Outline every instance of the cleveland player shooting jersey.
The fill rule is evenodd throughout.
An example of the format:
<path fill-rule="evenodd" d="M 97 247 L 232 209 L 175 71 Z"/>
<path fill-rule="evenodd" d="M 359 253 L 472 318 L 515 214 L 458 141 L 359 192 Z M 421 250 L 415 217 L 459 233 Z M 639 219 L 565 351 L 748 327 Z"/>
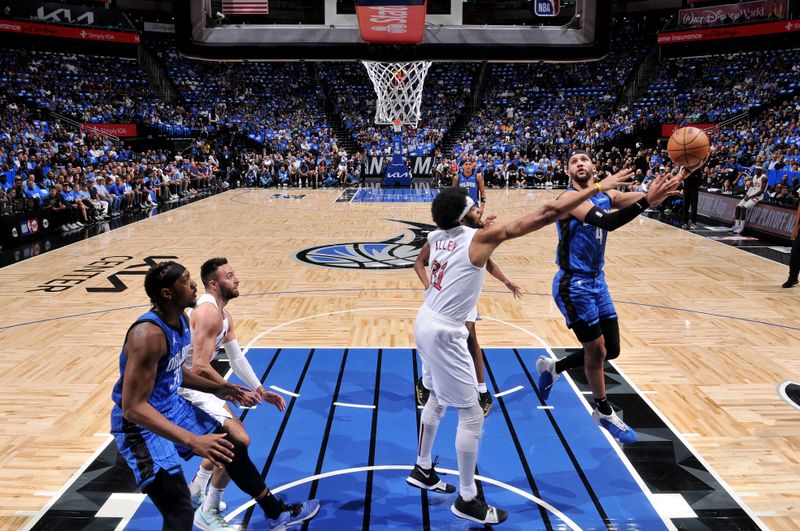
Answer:
<path fill-rule="evenodd" d="M 469 197 L 471 197 L 476 205 L 479 203 L 479 190 L 478 183 L 475 171 L 473 169 L 473 173 L 468 177 L 463 174 L 464 173 L 459 171 L 458 186 L 466 189 L 468 193 Z"/>
<path fill-rule="evenodd" d="M 484 282 L 485 267 L 476 267 L 469 260 L 469 247 L 477 229 L 461 226 L 446 230 L 437 230 L 429 233 L 430 257 L 431 281 L 430 286 L 425 295 L 425 306 L 436 313 L 457 321 L 464 322 L 476 305 Z"/>
<path fill-rule="evenodd" d="M 220 349 L 227 334 L 229 329 L 229 323 L 227 313 L 223 311 L 223 320 L 221 332 L 217 336 L 215 340 L 215 347 L 214 352 L 212 355 L 212 360 L 216 358 L 217 351 Z M 205 303 L 213 304 L 215 308 L 219 311 L 219 308 L 216 300 L 212 294 L 205 293 L 200 297 L 199 297 L 195 307 L 196 308 Z M 191 369 L 192 365 L 193 351 L 191 344 L 185 362 L 187 369 Z M 188 316 L 190 316 L 192 311 L 190 308 Z"/>
<path fill-rule="evenodd" d="M 191 337 L 188 322 L 184 315 L 180 316 L 179 329 L 175 329 L 162 320 L 160 316 L 151 310 L 136 319 L 127 332 L 140 323 L 147 322 L 157 325 L 163 330 L 168 348 L 168 354 L 159 359 L 152 391 L 148 401 L 158 412 L 165 413 L 176 407 L 176 403 L 181 400 L 176 390 L 182 383 L 182 366 L 191 344 Z M 112 399 L 117 406 L 121 407 L 122 395 L 126 364 L 126 356 L 124 349 L 120 354 L 120 377 L 112 390 Z"/>
<path fill-rule="evenodd" d="M 556 263 L 561 269 L 569 272 L 593 275 L 601 272 L 604 265 L 604 253 L 607 236 L 607 230 L 590 225 L 571 216 L 557 222 L 559 241 L 557 249 Z M 610 197 L 604 193 L 599 193 L 587 199 L 595 206 L 605 211 L 609 211 L 612 206 Z M 566 190 L 576 190 L 571 187 Z"/>

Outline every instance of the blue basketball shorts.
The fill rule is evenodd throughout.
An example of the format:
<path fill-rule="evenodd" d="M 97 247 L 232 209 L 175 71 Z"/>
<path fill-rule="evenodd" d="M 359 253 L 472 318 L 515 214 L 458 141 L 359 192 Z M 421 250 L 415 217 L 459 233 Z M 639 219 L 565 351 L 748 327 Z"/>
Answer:
<path fill-rule="evenodd" d="M 572 328 L 577 323 L 582 321 L 588 328 L 597 325 L 600 321 L 618 317 L 607 286 L 603 272 L 596 276 L 592 276 L 559 270 L 554 278 L 552 286 L 552 295 L 560 311 L 565 316 L 567 327 Z"/>
<path fill-rule="evenodd" d="M 138 487 L 142 489 L 151 483 L 160 469 L 173 474 L 181 472 L 181 459 L 187 460 L 195 455 L 187 446 L 177 444 L 125 419 L 119 406 L 115 405 L 111 417 L 111 431 L 120 453 L 134 474 Z M 173 423 L 197 435 L 203 435 L 214 432 L 220 427 L 219 423 L 204 411 L 191 405 L 188 401 L 176 395 L 175 405 L 163 414 Z"/>

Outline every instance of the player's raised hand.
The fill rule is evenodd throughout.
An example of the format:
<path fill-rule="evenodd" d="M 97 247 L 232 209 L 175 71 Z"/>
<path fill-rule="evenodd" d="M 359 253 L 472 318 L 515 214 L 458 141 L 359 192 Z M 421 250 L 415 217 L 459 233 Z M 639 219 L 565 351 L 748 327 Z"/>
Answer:
<path fill-rule="evenodd" d="M 687 178 L 698 169 L 704 166 L 708 160 L 710 156 L 710 149 L 706 154 L 705 158 L 698 164 L 694 166 L 689 167 L 685 166 L 682 166 L 678 176 L 681 180 L 685 180 Z"/>
<path fill-rule="evenodd" d="M 224 463 L 231 462 L 234 455 L 232 451 L 233 445 L 231 442 L 225 439 L 225 434 L 215 433 L 196 436 L 190 440 L 187 444 L 194 454 L 207 458 L 216 466 L 223 466 Z"/>
<path fill-rule="evenodd" d="M 657 206 L 670 196 L 680 195 L 681 192 L 677 189 L 682 182 L 682 179 L 674 176 L 667 171 L 656 176 L 650 183 L 646 196 L 647 202 L 653 207 Z"/>
<path fill-rule="evenodd" d="M 633 174 L 633 170 L 629 168 L 626 168 L 612 175 L 606 177 L 597 184 L 600 184 L 603 190 L 609 190 L 607 189 L 617 188 L 628 185 L 630 182 Z"/>
<path fill-rule="evenodd" d="M 267 403 L 275 405 L 280 412 L 284 411 L 286 406 L 284 398 L 280 395 L 276 393 L 264 390 L 261 393 L 261 398 Z"/>

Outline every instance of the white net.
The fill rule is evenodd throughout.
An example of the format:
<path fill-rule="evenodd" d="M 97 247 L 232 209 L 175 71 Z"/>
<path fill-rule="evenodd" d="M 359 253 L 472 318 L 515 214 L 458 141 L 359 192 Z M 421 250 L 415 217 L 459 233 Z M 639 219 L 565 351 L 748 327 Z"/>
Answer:
<path fill-rule="evenodd" d="M 366 68 L 375 90 L 377 97 L 375 124 L 393 125 L 397 129 L 402 125 L 416 126 L 420 118 L 420 108 L 425 77 L 432 62 L 427 61 L 397 62 L 390 63 L 384 62 L 362 61 Z"/>

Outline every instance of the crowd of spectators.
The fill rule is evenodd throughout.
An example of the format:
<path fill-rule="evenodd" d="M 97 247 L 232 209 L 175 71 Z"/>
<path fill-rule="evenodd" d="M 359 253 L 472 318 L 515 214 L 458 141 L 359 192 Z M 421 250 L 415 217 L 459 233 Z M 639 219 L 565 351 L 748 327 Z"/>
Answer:
<path fill-rule="evenodd" d="M 151 89 L 149 80 L 135 59 L 100 56 L 94 56 L 38 51 L 27 51 L 4 49 L 0 57 L 0 90 L 4 91 L 11 97 L 22 100 L 32 106 L 48 109 L 68 116 L 80 122 L 118 122 L 122 123 L 141 122 L 157 123 L 166 117 L 173 121 L 179 119 L 180 111 L 159 98 Z"/>
<path fill-rule="evenodd" d="M 764 51 L 697 57 L 663 59 L 651 78 L 645 95 L 633 104 L 635 115 L 653 123 L 718 123 L 750 109 L 757 109 L 769 103 L 773 98 L 785 95 L 800 84 L 800 49 Z"/>
<path fill-rule="evenodd" d="M 58 123 L 37 119 L 37 112 L 0 96 L 0 190 L 0 215 L 32 214 L 44 210 L 51 214 L 54 226 L 65 232 L 80 229 L 87 225 L 176 202 L 200 193 L 215 191 L 222 183 L 217 182 L 218 162 L 210 152 L 207 158 L 184 157 L 164 150 L 149 150 L 139 153 L 85 130 L 68 130 Z"/>
<path fill-rule="evenodd" d="M 627 109 L 619 110 L 619 99 L 625 84 L 638 67 L 640 59 L 646 49 L 645 41 L 630 28 L 620 27 L 613 34 L 612 51 L 606 58 L 595 62 L 568 64 L 529 63 L 525 64 L 494 64 L 489 67 L 487 87 L 482 102 L 474 112 L 466 130 L 453 148 L 454 155 L 485 149 L 483 160 L 491 159 L 493 167 L 511 164 L 516 168 L 523 166 L 529 174 L 553 174 L 568 150 L 576 146 L 591 148 L 607 143 L 620 134 L 633 132 L 637 120 Z"/>
<path fill-rule="evenodd" d="M 148 45 L 161 62 L 178 95 L 178 104 L 168 104 L 152 91 L 147 77 L 135 60 L 9 49 L 0 58 L 0 189 L 0 214 L 14 214 L 65 202 L 64 229 L 189 197 L 196 190 L 218 190 L 222 180 L 246 186 L 344 187 L 363 182 L 367 158 L 391 154 L 391 127 L 374 125 L 375 92 L 363 66 L 358 63 L 212 63 L 181 58 L 171 42 L 156 41 Z M 644 126 L 664 122 L 717 123 L 748 109 L 754 117 L 712 132 L 713 154 L 701 177 L 703 188 L 735 194 L 759 165 L 770 177 L 767 199 L 786 204 L 797 204 L 800 180 L 800 49 L 661 60 L 643 98 L 631 106 L 620 103 L 623 86 L 639 68 L 646 44 L 624 28 L 615 34 L 610 55 L 601 61 L 573 64 L 488 64 L 484 89 L 466 128 L 449 153 L 442 153 L 441 141 L 474 96 L 481 65 L 435 63 L 429 71 L 423 94 L 423 117 L 417 128 L 404 127 L 404 155 L 435 155 L 434 175 L 438 183 L 449 183 L 460 161 L 473 158 L 489 187 L 545 187 L 566 185 L 565 154 L 576 146 L 596 151 L 600 171 L 614 172 L 626 166 L 636 169 L 636 186 L 643 186 L 668 161 L 663 147 L 607 148 L 618 136 L 632 133 Z M 191 128 L 201 139 L 224 130 L 249 139 L 249 148 L 198 143 L 183 154 L 161 150 L 138 152 L 84 131 L 66 130 L 48 111 L 65 114 L 83 122 L 115 122 L 174 123 Z M 341 117 L 346 132 L 360 149 L 347 154 L 325 116 L 326 98 Z"/>

